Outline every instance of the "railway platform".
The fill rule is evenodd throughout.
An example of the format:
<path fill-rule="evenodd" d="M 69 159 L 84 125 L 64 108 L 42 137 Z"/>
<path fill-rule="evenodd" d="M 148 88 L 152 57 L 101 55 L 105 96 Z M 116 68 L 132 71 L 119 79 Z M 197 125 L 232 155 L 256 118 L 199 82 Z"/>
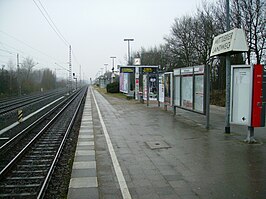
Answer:
<path fill-rule="evenodd" d="M 87 93 L 86 99 L 81 122 L 75 156 L 72 168 L 72 172 L 70 181 L 68 194 L 68 198 L 73 199 L 80 198 L 78 199 L 89 198 L 99 198 L 98 193 L 98 184 L 96 170 L 95 148 L 94 139 L 93 127 L 92 114 L 91 99 L 90 92 Z"/>
<path fill-rule="evenodd" d="M 211 106 L 210 121 L 210 130 L 205 130 L 204 125 L 205 117 L 193 113 L 178 109 L 175 117 L 171 111 L 166 111 L 159 107 L 152 105 L 148 107 L 136 101 L 116 98 L 110 95 L 102 94 L 93 89 L 89 89 L 84 110 L 76 156 L 73 166 L 72 177 L 69 186 L 68 198 L 115 198 L 166 199 L 223 198 L 234 198 L 238 199 L 248 198 L 261 199 L 266 197 L 266 161 L 265 157 L 266 151 L 266 128 L 255 128 L 255 134 L 258 144 L 247 144 L 242 141 L 246 138 L 247 127 L 231 125 L 231 134 L 224 134 L 224 109 L 219 107 Z"/>

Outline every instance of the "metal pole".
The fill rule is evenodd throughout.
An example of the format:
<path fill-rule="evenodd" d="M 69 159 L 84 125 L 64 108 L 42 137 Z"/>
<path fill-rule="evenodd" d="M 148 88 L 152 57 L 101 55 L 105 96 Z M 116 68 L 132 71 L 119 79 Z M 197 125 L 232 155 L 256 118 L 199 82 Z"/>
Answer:
<path fill-rule="evenodd" d="M 21 96 L 21 88 L 20 75 L 19 60 L 19 54 L 17 54 L 17 75 L 18 89 L 18 95 Z"/>
<path fill-rule="evenodd" d="M 147 87 L 147 106 L 149 106 L 149 90 L 150 88 L 149 83 L 150 85 L 149 78 L 149 72 L 146 77 Z"/>
<path fill-rule="evenodd" d="M 130 43 L 128 39 L 128 65 L 130 65 Z"/>
<path fill-rule="evenodd" d="M 114 70 L 114 61 L 116 57 L 112 56 L 114 57 L 110 57 L 112 60 L 112 67 Z"/>
<path fill-rule="evenodd" d="M 128 64 L 129 66 L 131 62 L 130 61 L 130 41 L 134 41 L 134 39 L 125 39 L 123 40 L 128 42 Z"/>
<path fill-rule="evenodd" d="M 231 77 L 231 67 L 230 58 L 230 54 L 226 54 L 226 114 L 225 129 L 225 133 L 230 134 L 230 93 L 231 81 L 230 83 Z M 228 32 L 230 29 L 229 12 L 229 0 L 226 0 L 226 28 Z"/>
<path fill-rule="evenodd" d="M 210 113 L 210 70 L 208 65 L 206 65 L 206 127 L 205 125 L 206 129 L 209 129 L 209 125 L 210 121 L 209 123 Z"/>
<path fill-rule="evenodd" d="M 107 73 L 107 68 L 108 64 L 104 64 L 105 68 L 105 73 Z"/>
<path fill-rule="evenodd" d="M 79 80 L 80 88 L 81 86 L 81 66 L 80 64 L 79 77 L 80 79 Z"/>
<path fill-rule="evenodd" d="M 71 93 L 72 87 L 72 74 L 71 59 L 71 44 L 69 47 L 69 93 Z"/>
<path fill-rule="evenodd" d="M 112 60 L 112 69 L 111 82 L 112 84 L 114 81 L 114 76 L 115 78 L 114 71 L 114 64 L 115 66 L 114 61 L 116 57 L 113 56 L 109 58 L 113 59 Z"/>

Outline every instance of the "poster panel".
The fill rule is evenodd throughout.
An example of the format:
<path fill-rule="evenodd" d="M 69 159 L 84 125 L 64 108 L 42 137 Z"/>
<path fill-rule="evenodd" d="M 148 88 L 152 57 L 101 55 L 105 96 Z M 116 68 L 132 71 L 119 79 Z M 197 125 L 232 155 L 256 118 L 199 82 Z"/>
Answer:
<path fill-rule="evenodd" d="M 181 82 L 182 80 L 182 84 L 181 97 L 182 95 L 181 102 L 181 106 L 185 108 L 190 109 L 192 110 L 193 108 L 193 76 L 183 76 Z"/>
<path fill-rule="evenodd" d="M 204 75 L 196 75 L 195 78 L 195 83 L 194 98 L 195 96 L 194 101 L 195 99 L 194 104 L 194 110 L 199 112 L 204 113 Z"/>
<path fill-rule="evenodd" d="M 149 100 L 157 100 L 158 89 L 157 88 L 157 77 L 155 76 L 149 76 Z"/>
<path fill-rule="evenodd" d="M 143 76 L 143 99 L 146 100 L 147 100 L 147 76 L 145 73 Z"/>
<path fill-rule="evenodd" d="M 128 93 L 129 91 L 129 75 L 131 74 L 127 73 L 124 73 L 124 77 L 123 81 L 124 79 L 123 88 L 123 93 Z"/>
<path fill-rule="evenodd" d="M 171 106 L 172 106 L 173 87 L 172 83 L 173 85 L 173 80 L 172 78 L 173 72 L 168 72 L 164 74 L 164 96 L 165 94 L 164 102 Z"/>
<path fill-rule="evenodd" d="M 139 77 L 137 78 L 135 78 L 135 94 L 136 92 L 135 97 L 136 100 L 139 99 Z"/>
<path fill-rule="evenodd" d="M 164 78 L 163 74 L 160 74 L 159 77 L 159 102 L 164 102 L 164 96 L 165 98 L 164 93 Z"/>
<path fill-rule="evenodd" d="M 174 90 L 175 88 L 174 93 L 174 106 L 181 106 L 180 101 L 180 76 L 174 76 Z"/>
<path fill-rule="evenodd" d="M 119 88 L 120 92 L 123 92 L 124 86 L 124 73 L 120 73 L 119 80 Z"/>

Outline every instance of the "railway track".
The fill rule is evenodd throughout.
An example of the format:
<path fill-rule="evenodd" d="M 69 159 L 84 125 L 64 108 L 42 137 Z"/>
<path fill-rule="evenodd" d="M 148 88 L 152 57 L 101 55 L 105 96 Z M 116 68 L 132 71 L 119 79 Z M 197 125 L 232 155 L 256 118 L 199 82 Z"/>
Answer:
<path fill-rule="evenodd" d="M 27 105 L 35 103 L 41 100 L 45 100 L 52 97 L 56 95 L 58 95 L 62 94 L 66 92 L 65 90 L 60 90 L 62 91 L 55 91 L 43 94 L 33 95 L 35 96 L 29 96 L 13 100 L 7 101 L 9 100 L 1 101 L 0 104 L 0 115 L 4 114 L 22 107 Z"/>
<path fill-rule="evenodd" d="M 27 134 L 32 136 L 23 136 L 23 140 L 21 137 L 19 143 L 24 143 L 23 146 L 12 147 L 16 153 L 11 154 L 9 150 L 3 150 L 11 147 L 12 143 L 8 146 L 2 147 L 1 162 L 4 157 L 8 160 L 4 166 L 2 166 L 0 173 L 0 198 L 42 198 L 44 194 L 52 175 L 68 134 L 71 132 L 71 128 L 75 120 L 78 111 L 86 92 L 85 88 L 68 98 L 70 99 L 53 111 L 57 112 L 48 116 L 43 121 L 45 125 L 38 129 L 39 124 L 27 130 Z M 9 154 L 13 158 L 8 158 Z M 38 130 L 35 130 L 37 126 Z"/>
<path fill-rule="evenodd" d="M 34 116 L 34 112 L 37 112 L 36 116 L 32 117 L 40 117 L 41 112 L 44 112 L 45 110 L 40 111 L 40 109 L 48 109 L 58 103 L 56 100 L 62 97 L 66 97 L 65 93 L 66 94 L 65 90 L 61 90 L 59 91 L 51 92 L 41 96 L 34 96 L 29 99 L 25 100 L 24 98 L 17 100 L 12 100 L 7 104 L 5 104 L 5 106 L 0 107 L 0 145 L 1 145 L 2 139 L 1 137 L 12 137 L 17 130 L 13 129 L 12 128 L 12 132 L 8 132 L 7 134 L 4 132 L 7 132 L 12 125 L 18 125 L 18 122 L 20 123 L 19 126 L 23 127 L 25 123 L 32 123 L 33 121 L 34 120 L 28 118 Z M 18 110 L 21 110 L 23 122 L 23 124 L 19 121 L 18 116 Z M 47 106 L 51 106 L 46 108 L 43 108 Z"/>

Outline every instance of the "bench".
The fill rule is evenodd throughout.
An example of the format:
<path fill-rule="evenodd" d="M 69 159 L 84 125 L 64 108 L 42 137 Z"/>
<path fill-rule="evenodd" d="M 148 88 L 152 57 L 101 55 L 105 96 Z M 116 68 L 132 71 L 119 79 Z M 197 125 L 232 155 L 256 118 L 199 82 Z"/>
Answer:
<path fill-rule="evenodd" d="M 126 95 L 126 99 L 130 100 L 128 99 L 134 99 L 134 93 L 136 92 L 132 91 L 129 91 L 128 95 L 127 93 Z"/>

